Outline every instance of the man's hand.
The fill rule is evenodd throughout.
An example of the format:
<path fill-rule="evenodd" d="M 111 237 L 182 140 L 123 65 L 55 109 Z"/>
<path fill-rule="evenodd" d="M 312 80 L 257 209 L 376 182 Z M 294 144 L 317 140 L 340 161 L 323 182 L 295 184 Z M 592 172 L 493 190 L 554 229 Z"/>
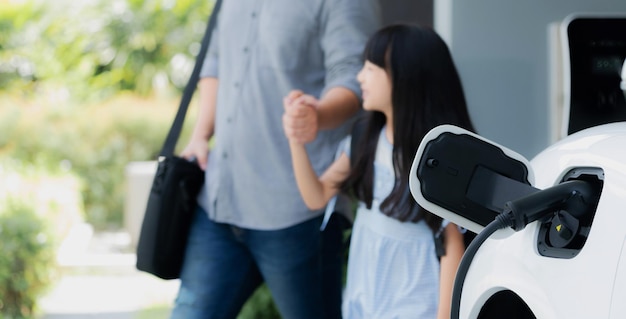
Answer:
<path fill-rule="evenodd" d="M 208 142 L 204 140 L 199 139 L 197 140 L 191 140 L 189 143 L 181 153 L 180 156 L 184 158 L 189 159 L 195 158 L 199 166 L 202 170 L 206 170 L 207 165 L 208 149 Z"/>
<path fill-rule="evenodd" d="M 302 91 L 294 90 L 287 95 L 283 100 L 285 111 L 283 118 L 283 125 L 286 136 L 291 141 L 301 144 L 305 144 L 311 142 L 316 138 L 319 127 L 319 122 L 317 110 L 319 102 L 315 97 L 303 93 Z"/>

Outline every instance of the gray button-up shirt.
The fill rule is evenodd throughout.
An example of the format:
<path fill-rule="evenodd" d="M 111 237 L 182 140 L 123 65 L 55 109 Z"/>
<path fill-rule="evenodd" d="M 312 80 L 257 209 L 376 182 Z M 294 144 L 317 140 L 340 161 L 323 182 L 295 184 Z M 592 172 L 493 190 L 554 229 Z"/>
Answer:
<path fill-rule="evenodd" d="M 330 88 L 340 86 L 351 90 L 360 96 L 356 75 L 362 66 L 362 53 L 366 40 L 380 25 L 378 0 L 225 0 L 220 11 L 217 25 L 200 77 L 215 77 L 219 79 L 214 145 L 209 155 L 205 186 L 199 197 L 199 202 L 213 220 L 253 229 L 270 230 L 288 227 L 320 215 L 322 211 L 313 212 L 307 209 L 300 196 L 293 173 L 288 142 L 283 132 L 282 117 L 284 110 L 282 100 L 291 90 L 298 89 L 319 98 Z M 332 161 L 339 141 L 347 132 L 348 124 L 337 129 L 319 132 L 315 141 L 306 145 L 315 170 L 320 175 Z"/>

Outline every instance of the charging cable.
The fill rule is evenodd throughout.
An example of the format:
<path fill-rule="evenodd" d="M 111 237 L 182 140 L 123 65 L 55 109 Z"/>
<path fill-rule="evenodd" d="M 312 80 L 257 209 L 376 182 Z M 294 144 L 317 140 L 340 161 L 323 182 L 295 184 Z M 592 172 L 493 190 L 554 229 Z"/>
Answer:
<path fill-rule="evenodd" d="M 454 282 L 451 307 L 451 319 L 459 319 L 462 288 L 471 263 L 480 246 L 494 233 L 498 230 L 510 227 L 517 232 L 524 229 L 528 224 L 540 219 L 549 217 L 556 212 L 564 210 L 576 217 L 584 215 L 591 206 L 592 200 L 595 196 L 592 186 L 588 182 L 580 180 L 571 180 L 531 194 L 516 200 L 507 202 L 502 212 L 475 237 L 467 248 L 460 262 Z"/>

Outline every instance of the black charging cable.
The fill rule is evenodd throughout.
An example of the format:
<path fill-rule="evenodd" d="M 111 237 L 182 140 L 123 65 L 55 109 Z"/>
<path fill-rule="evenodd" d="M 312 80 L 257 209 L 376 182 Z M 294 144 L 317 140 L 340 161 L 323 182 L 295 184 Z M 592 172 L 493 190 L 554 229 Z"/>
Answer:
<path fill-rule="evenodd" d="M 458 268 L 453 288 L 451 304 L 451 319 L 459 319 L 462 288 L 471 263 L 480 246 L 494 233 L 498 230 L 510 227 L 516 231 L 522 230 L 530 223 L 549 216 L 559 210 L 565 210 L 576 216 L 582 216 L 591 206 L 592 200 L 595 196 L 594 191 L 590 183 L 580 180 L 571 180 L 506 203 L 502 212 L 475 237 L 465 251 Z"/>

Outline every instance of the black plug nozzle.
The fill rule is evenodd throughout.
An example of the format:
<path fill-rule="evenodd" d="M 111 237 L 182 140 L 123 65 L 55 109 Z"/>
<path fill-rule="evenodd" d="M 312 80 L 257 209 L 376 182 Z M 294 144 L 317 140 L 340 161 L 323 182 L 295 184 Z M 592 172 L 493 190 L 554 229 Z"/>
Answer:
<path fill-rule="evenodd" d="M 554 186 L 506 203 L 503 213 L 509 216 L 513 219 L 511 228 L 517 231 L 522 230 L 525 226 L 534 221 L 550 216 L 550 214 L 560 210 L 565 210 L 575 217 L 581 217 L 588 209 L 592 201 L 592 196 L 594 196 L 593 188 L 588 182 L 580 180 L 572 180 Z"/>

